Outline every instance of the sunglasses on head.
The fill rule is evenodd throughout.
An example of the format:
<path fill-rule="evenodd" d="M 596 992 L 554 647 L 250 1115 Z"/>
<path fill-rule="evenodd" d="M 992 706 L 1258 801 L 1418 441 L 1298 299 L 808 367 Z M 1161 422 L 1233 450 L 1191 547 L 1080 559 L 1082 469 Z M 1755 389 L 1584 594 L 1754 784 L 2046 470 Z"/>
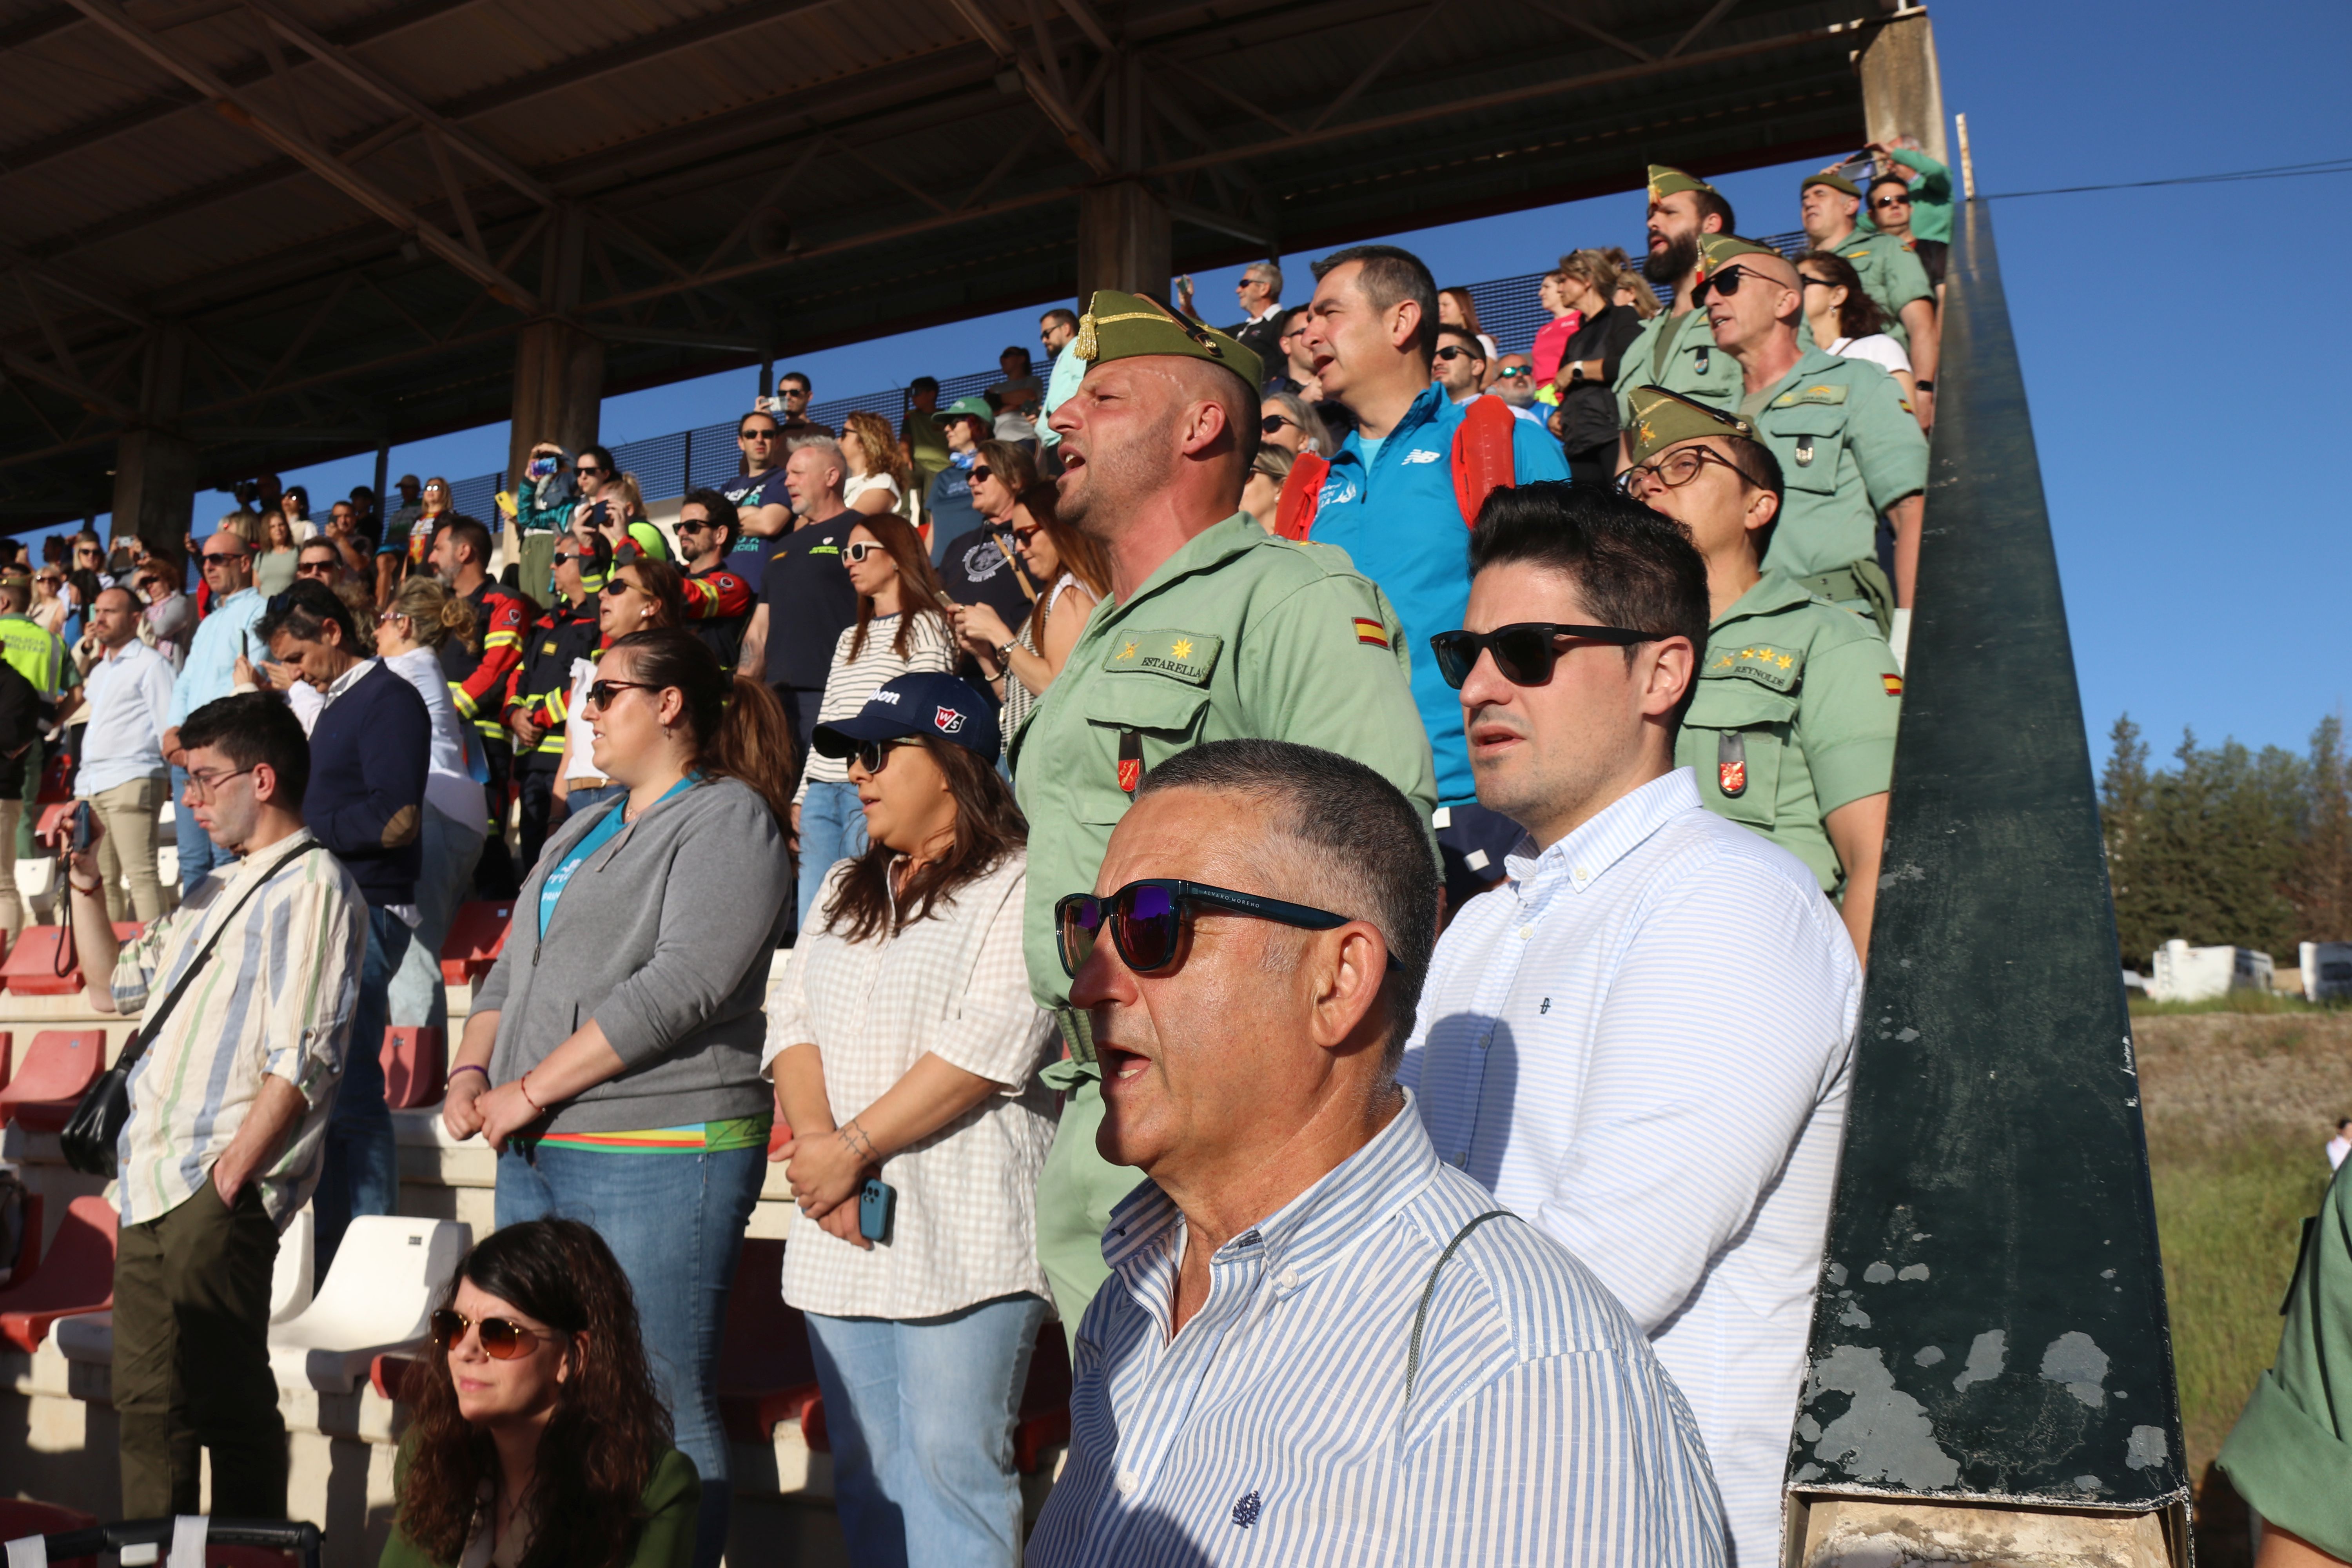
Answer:
<path fill-rule="evenodd" d="M 1106 897 L 1086 894 L 1067 895 L 1055 903 L 1055 931 L 1059 955 L 1066 973 L 1074 978 L 1094 950 L 1097 938 L 1107 925 L 1120 960 L 1133 973 L 1145 974 L 1166 971 L 1176 963 L 1190 912 L 1203 908 L 1256 918 L 1307 930 L 1329 930 L 1349 923 L 1350 917 L 1250 893 L 1179 879 L 1148 879 L 1132 882 Z M 1399 967 L 1392 954 L 1388 967 Z"/>
<path fill-rule="evenodd" d="M 512 1360 L 528 1356 L 535 1350 L 542 1335 L 504 1318 L 486 1318 L 477 1322 L 452 1309 L 436 1310 L 428 1322 L 433 1343 L 446 1353 L 455 1346 L 469 1326 L 477 1329 L 482 1350 L 493 1359 Z"/>
<path fill-rule="evenodd" d="M 1499 674 L 1517 686 L 1540 686 L 1549 679 L 1559 651 L 1557 644 L 1565 637 L 1618 646 L 1633 646 L 1659 639 L 1662 636 L 1626 628 L 1554 623 L 1517 623 L 1483 633 L 1457 630 L 1434 635 L 1430 640 L 1442 675 L 1451 688 L 1461 689 L 1475 668 L 1482 651 L 1491 653 Z"/>

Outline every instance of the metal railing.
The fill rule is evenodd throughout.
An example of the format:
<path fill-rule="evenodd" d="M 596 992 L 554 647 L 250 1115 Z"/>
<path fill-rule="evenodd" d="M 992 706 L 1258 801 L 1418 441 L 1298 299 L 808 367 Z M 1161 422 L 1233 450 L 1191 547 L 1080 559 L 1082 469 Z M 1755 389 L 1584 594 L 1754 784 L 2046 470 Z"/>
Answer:
<path fill-rule="evenodd" d="M 649 499 L 676 496 L 698 487 L 714 487 L 741 472 L 734 423 L 729 421 L 621 444 L 610 448 L 617 469 L 635 476 L 641 493 Z M 1482 328 L 1504 353 L 1528 353 L 1537 333 L 1551 318 L 1539 301 L 1538 286 L 1544 273 L 1531 272 L 1467 285 Z M 837 430 L 848 413 L 864 410 L 882 416 L 895 429 L 909 406 L 905 388 L 893 387 L 813 404 L 808 417 Z M 499 471 L 451 482 L 452 501 L 457 512 L 486 519 L 494 515 L 494 494 L 506 487 L 506 473 Z M 999 369 L 940 378 L 940 405 L 980 393 L 1003 378 Z M 1760 237 L 1759 241 L 1790 253 L 1806 246 L 1806 236 L 1799 232 Z M 1662 302 L 1671 297 L 1671 289 L 1657 289 Z"/>

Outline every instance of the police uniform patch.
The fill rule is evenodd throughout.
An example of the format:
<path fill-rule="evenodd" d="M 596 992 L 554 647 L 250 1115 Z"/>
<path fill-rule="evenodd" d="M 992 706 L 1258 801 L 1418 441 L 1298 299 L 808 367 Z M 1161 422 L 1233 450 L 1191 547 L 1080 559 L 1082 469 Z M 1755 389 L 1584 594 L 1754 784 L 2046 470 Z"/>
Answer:
<path fill-rule="evenodd" d="M 1355 617 L 1352 624 L 1359 644 L 1366 644 L 1386 649 L 1391 646 L 1380 621 L 1363 617 Z"/>

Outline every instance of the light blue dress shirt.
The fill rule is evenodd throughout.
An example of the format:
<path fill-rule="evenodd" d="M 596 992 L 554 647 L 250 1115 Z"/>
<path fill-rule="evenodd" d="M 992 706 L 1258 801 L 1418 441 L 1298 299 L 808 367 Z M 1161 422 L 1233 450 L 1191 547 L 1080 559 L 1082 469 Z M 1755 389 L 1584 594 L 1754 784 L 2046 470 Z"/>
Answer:
<path fill-rule="evenodd" d="M 169 660 L 136 639 L 92 665 L 83 682 L 90 710 L 76 780 L 76 793 L 84 798 L 164 771 L 160 740 L 169 720 L 175 682 Z"/>
<path fill-rule="evenodd" d="M 1703 808 L 1691 772 L 1678 768 L 1622 797 L 1542 853 L 1507 856 L 1507 881 L 1465 904 L 1437 945 L 1400 1078 L 1412 1087 L 1437 1153 L 1577 1256 L 1622 1302 L 1690 1403 L 1720 1483 L 1739 1568 L 1771 1568 L 1780 1562 L 1780 1489 L 1797 1405 L 1846 1107 L 1861 975 L 1850 936 L 1811 874 L 1792 854 Z"/>
<path fill-rule="evenodd" d="M 196 628 L 183 668 L 173 690 L 169 727 L 179 728 L 193 711 L 217 699 L 234 694 L 236 660 L 246 650 L 246 636 L 262 616 L 267 603 L 256 589 L 247 588 L 220 600 Z M 268 657 L 268 649 L 256 645 L 250 655 L 257 665 Z"/>
<path fill-rule="evenodd" d="M 1170 1331 L 1185 1220 L 1160 1188 L 1147 1181 L 1114 1209 L 1103 1249 L 1114 1277 L 1088 1308 L 1076 1339 L 1070 1456 L 1027 1548 L 1031 1568 L 1202 1568 L 1213 1564 L 1529 1567 L 1695 1568 L 1724 1563 L 1723 1529 L 1713 1480 L 1689 1410 L 1624 1311 L 1576 1259 L 1519 1220 L 1502 1216 L 1470 1230 L 1437 1278 L 1409 1399 L 1406 1373 L 1417 1308 L 1441 1252 L 1494 1202 L 1475 1183 L 1440 1163 L 1409 1100 L 1373 1140 L 1297 1198 L 1215 1253 L 1209 1300 L 1172 1339 Z"/>

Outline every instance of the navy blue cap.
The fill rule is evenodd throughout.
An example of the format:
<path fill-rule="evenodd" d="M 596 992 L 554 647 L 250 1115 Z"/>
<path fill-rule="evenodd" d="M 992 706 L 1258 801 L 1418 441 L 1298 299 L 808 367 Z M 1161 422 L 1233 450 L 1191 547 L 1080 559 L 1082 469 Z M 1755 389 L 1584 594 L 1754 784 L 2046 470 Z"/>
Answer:
<path fill-rule="evenodd" d="M 1000 730 L 992 706 L 969 684 L 950 673 L 922 672 L 899 676 L 882 686 L 854 718 L 815 726 L 811 744 L 821 754 L 844 760 L 854 752 L 858 742 L 894 740 L 919 735 L 935 736 L 992 760 L 1000 750 Z"/>

